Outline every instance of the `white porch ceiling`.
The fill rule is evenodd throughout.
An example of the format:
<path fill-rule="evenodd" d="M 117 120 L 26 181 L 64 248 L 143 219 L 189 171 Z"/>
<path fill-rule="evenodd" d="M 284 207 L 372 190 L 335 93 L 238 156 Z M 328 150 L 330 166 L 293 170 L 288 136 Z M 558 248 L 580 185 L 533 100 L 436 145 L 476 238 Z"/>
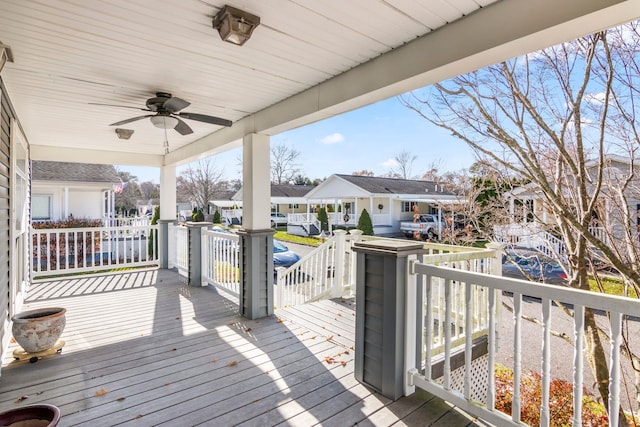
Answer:
<path fill-rule="evenodd" d="M 212 16 L 226 3 L 221 0 L 0 0 L 0 42 L 10 46 L 16 62 L 7 64 L 1 76 L 36 159 L 76 161 L 155 166 L 185 162 L 236 146 L 244 134 L 251 132 L 273 134 L 331 116 L 495 62 L 640 17 L 640 0 L 499 0 L 237 0 L 230 4 L 262 17 L 251 39 L 242 48 L 222 41 L 211 25 Z M 147 119 L 122 126 L 136 131 L 129 141 L 118 140 L 110 123 L 147 113 L 133 109 L 89 105 L 93 102 L 143 108 L 146 99 L 158 91 L 167 91 L 192 103 L 184 111 L 224 117 L 235 122 L 231 129 L 185 120 L 195 132 L 187 137 L 169 130 L 168 139 L 171 152 L 164 156 L 164 131 L 153 127 Z"/>

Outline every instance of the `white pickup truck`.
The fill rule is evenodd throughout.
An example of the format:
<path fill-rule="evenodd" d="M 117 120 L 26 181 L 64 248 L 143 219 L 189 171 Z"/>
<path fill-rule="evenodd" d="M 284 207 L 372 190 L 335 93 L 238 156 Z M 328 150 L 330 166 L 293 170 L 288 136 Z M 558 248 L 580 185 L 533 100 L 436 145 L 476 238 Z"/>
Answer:
<path fill-rule="evenodd" d="M 407 238 L 414 238 L 416 232 L 424 240 L 431 240 L 435 239 L 439 240 L 441 233 L 445 230 L 446 226 L 445 222 L 442 220 L 438 221 L 438 216 L 434 214 L 420 214 L 419 221 L 415 222 L 411 221 L 401 222 L 400 228 Z"/>

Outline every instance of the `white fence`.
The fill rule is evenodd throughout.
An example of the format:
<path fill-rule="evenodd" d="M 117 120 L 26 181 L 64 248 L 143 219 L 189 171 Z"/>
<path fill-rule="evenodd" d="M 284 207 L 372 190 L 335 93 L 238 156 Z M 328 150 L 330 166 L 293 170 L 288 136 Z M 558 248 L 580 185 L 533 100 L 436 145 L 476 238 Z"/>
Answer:
<path fill-rule="evenodd" d="M 148 216 L 143 216 L 141 217 L 109 217 L 103 218 L 103 223 L 104 227 L 125 227 L 148 226 L 151 222 Z"/>
<path fill-rule="evenodd" d="M 221 290 L 225 291 L 236 297 L 239 297 L 240 287 L 239 236 L 235 234 L 210 230 L 206 229 L 202 229 L 201 234 L 201 260 L 202 280 L 203 284 L 210 284 Z"/>
<path fill-rule="evenodd" d="M 168 269 L 176 268 L 181 276 L 187 277 L 189 268 L 188 261 L 188 231 L 186 226 L 169 223 L 168 226 Z"/>
<path fill-rule="evenodd" d="M 360 238 L 361 232 L 347 236 L 345 231 L 337 230 L 334 236 L 322 244 L 291 267 L 284 269 L 276 269 L 276 276 L 274 292 L 275 309 L 301 304 L 331 297 L 341 296 L 350 290 L 355 282 L 355 264 L 351 249 L 352 244 Z"/>
<path fill-rule="evenodd" d="M 609 389 L 609 425 L 617 426 L 621 394 L 621 362 L 622 320 L 631 316 L 637 320 L 640 316 L 640 301 L 626 298 L 556 286 L 486 275 L 454 268 L 415 262 L 410 269 L 416 275 L 408 282 L 406 321 L 408 328 L 405 340 L 406 368 L 407 377 L 405 394 L 410 395 L 417 386 L 459 407 L 473 415 L 498 426 L 511 426 L 520 425 L 522 362 L 524 352 L 530 351 L 531 337 L 527 340 L 527 346 L 523 343 L 522 325 L 531 315 L 531 298 L 535 298 L 542 325 L 542 334 L 536 348 L 542 348 L 541 373 L 542 382 L 540 415 L 541 425 L 548 426 L 551 418 L 550 387 L 552 376 L 551 332 L 554 326 L 551 314 L 552 302 L 572 303 L 568 307 L 573 314 L 573 363 L 573 403 L 574 409 L 572 423 L 577 426 L 582 425 L 583 385 L 583 362 L 585 309 L 590 308 L 605 314 L 597 315 L 601 323 L 608 323 L 609 347 L 610 378 Z M 495 359 L 497 348 L 498 309 L 504 297 L 504 293 L 512 294 L 513 312 L 513 373 L 512 415 L 508 416 L 496 410 Z M 486 382 L 482 385 L 473 380 L 484 376 L 472 369 L 472 348 L 473 334 L 464 335 L 464 349 L 463 386 L 459 389 L 453 386 L 451 360 L 457 339 L 451 327 L 444 328 L 444 335 L 430 326 L 438 316 L 445 325 L 457 325 L 463 321 L 466 330 L 474 330 L 473 321 L 478 309 L 487 310 L 488 340 L 488 360 L 484 367 Z M 424 368 L 432 366 L 435 344 L 444 343 L 444 376 L 438 381 L 432 377 L 431 369 Z M 431 303 L 444 285 L 444 311 Z M 486 387 L 486 398 L 482 401 L 473 400 L 475 387 Z M 413 360 L 417 348 L 422 348 L 422 360 Z M 475 299 L 479 293 L 486 295 L 486 299 Z M 529 312 L 525 315 L 525 303 Z"/>
<path fill-rule="evenodd" d="M 65 228 L 49 229 L 30 229 L 32 247 L 31 265 L 32 277 L 104 270 L 123 267 L 132 267 L 157 265 L 158 260 L 157 251 L 157 226 L 148 225 L 144 226 L 108 227 Z"/>

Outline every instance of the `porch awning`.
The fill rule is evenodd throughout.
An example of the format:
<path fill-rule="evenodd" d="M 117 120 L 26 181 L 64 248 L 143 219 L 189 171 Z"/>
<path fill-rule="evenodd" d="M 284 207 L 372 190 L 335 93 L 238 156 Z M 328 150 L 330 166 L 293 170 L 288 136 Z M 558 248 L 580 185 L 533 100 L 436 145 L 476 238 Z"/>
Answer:
<path fill-rule="evenodd" d="M 209 203 L 213 206 L 215 206 L 221 208 L 231 208 L 235 206 L 236 207 L 241 208 L 242 206 L 242 202 L 240 201 L 228 200 L 218 200 L 214 201 L 209 201 Z"/>
<path fill-rule="evenodd" d="M 465 199 L 456 198 L 452 199 L 446 199 L 424 198 L 408 198 L 402 197 L 398 199 L 402 202 L 428 203 L 435 204 L 445 205 L 460 204 L 467 204 L 469 200 Z"/>

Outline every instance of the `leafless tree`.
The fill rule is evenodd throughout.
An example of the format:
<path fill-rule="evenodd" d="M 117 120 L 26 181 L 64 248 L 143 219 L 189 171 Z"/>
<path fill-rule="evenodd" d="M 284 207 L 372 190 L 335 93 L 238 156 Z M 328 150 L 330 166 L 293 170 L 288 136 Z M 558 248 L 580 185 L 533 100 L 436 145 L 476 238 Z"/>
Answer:
<path fill-rule="evenodd" d="M 392 174 L 398 178 L 407 179 L 412 179 L 412 169 L 414 161 L 419 157 L 407 150 L 402 150 L 394 156 L 395 165 L 392 170 Z"/>
<path fill-rule="evenodd" d="M 211 198 L 215 191 L 219 189 L 224 171 L 223 168 L 219 168 L 210 156 L 204 159 L 194 163 L 186 169 L 184 173 L 177 177 L 177 191 L 180 198 L 185 198 L 193 203 L 199 208 L 206 209 Z"/>
<path fill-rule="evenodd" d="M 460 76 L 404 98 L 405 104 L 431 122 L 464 141 L 490 163 L 511 171 L 522 180 L 532 183 L 553 220 L 553 228 L 563 239 L 571 287 L 589 290 L 589 272 L 598 276 L 589 261 L 593 247 L 620 273 L 630 288 L 640 291 L 640 275 L 638 271 L 637 207 L 629 201 L 640 199 L 637 189 L 638 175 L 635 158 L 640 142 L 636 112 L 640 82 L 638 26 L 634 23 L 585 37 Z M 587 310 L 585 317 L 585 336 L 588 349 L 587 359 L 596 379 L 598 391 L 604 402 L 608 399 L 608 368 L 603 345 L 593 311 Z M 596 211 L 603 217 L 605 204 L 608 211 L 607 219 L 617 225 L 603 234 L 594 234 L 590 229 Z M 626 163 L 612 164 L 610 154 L 617 154 L 627 159 Z"/>
<path fill-rule="evenodd" d="M 357 176 L 367 176 L 371 177 L 375 176 L 375 173 L 371 171 L 363 169 L 363 170 L 360 171 L 356 171 L 352 172 L 352 175 Z"/>
<path fill-rule="evenodd" d="M 299 165 L 297 161 L 300 155 L 299 151 L 283 142 L 279 143 L 271 144 L 271 172 L 272 182 L 276 184 L 285 184 L 291 182 L 300 171 Z"/>
<path fill-rule="evenodd" d="M 145 181 L 140 184 L 140 187 L 142 199 L 150 200 L 151 199 L 159 199 L 159 184 L 155 183 L 151 181 Z"/>

